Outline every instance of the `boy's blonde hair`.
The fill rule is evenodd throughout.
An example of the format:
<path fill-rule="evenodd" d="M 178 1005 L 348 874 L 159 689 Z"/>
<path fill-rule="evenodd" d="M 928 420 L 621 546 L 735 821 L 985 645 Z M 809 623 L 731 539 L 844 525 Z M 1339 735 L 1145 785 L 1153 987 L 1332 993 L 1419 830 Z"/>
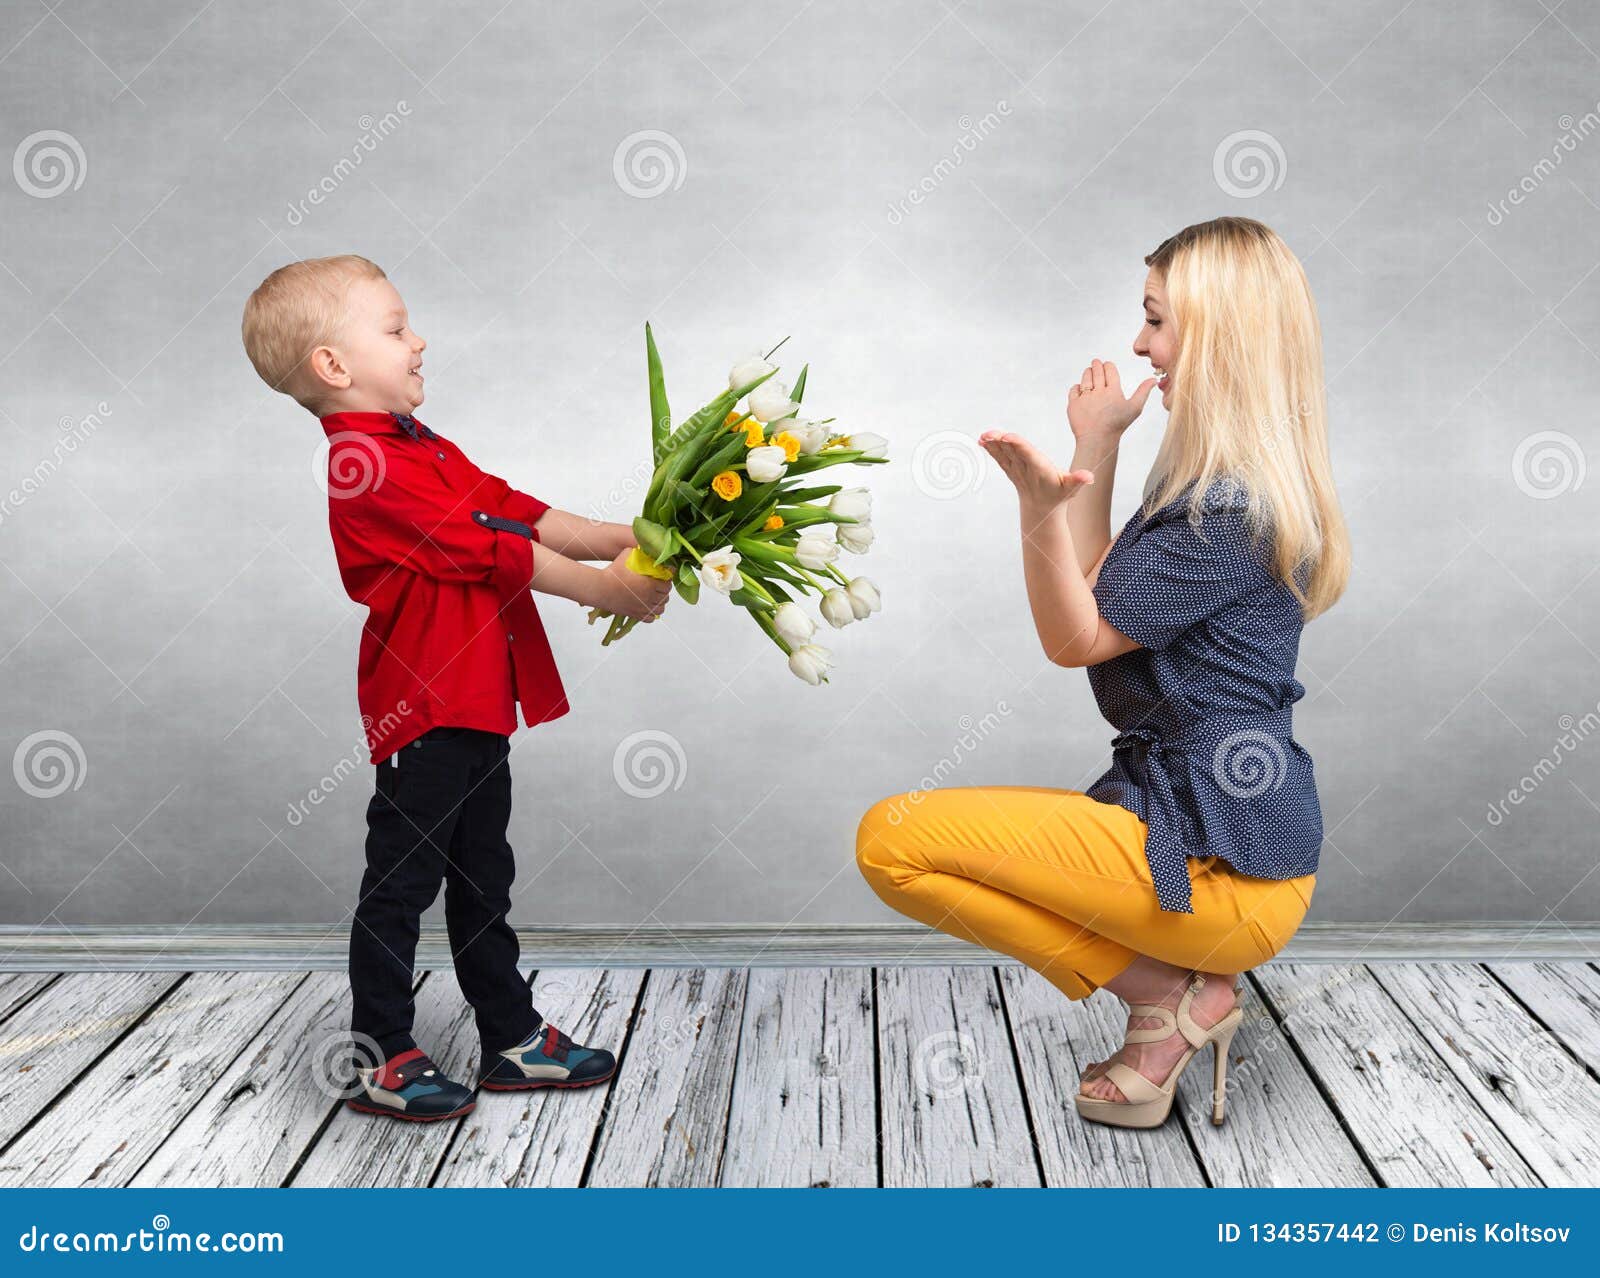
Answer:
<path fill-rule="evenodd" d="M 1178 354 L 1172 368 L 1175 394 L 1168 425 L 1145 488 L 1147 510 L 1169 503 L 1191 480 L 1197 484 L 1191 507 L 1195 510 L 1211 479 L 1225 472 L 1242 481 L 1249 494 L 1249 524 L 1258 531 L 1273 533 L 1276 574 L 1300 601 L 1306 622 L 1328 609 L 1344 591 L 1351 568 L 1350 540 L 1332 480 L 1320 325 L 1309 282 L 1300 262 L 1276 233 L 1255 219 L 1227 215 L 1182 229 L 1144 259 L 1161 275 L 1175 326 Z"/>
<path fill-rule="evenodd" d="M 307 357 L 316 347 L 336 342 L 346 316 L 349 288 L 359 280 L 388 278 L 380 267 L 360 255 L 347 254 L 296 261 L 271 272 L 253 292 L 243 308 L 242 337 L 246 352 L 259 375 L 272 389 L 288 394 L 311 412 L 322 415 L 321 393 L 306 367 Z"/>

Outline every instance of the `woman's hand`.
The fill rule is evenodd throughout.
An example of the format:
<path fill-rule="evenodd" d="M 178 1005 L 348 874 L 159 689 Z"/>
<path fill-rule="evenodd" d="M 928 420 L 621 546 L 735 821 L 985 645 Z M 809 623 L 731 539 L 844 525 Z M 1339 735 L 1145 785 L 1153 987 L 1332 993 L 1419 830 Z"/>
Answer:
<path fill-rule="evenodd" d="M 1060 471 L 1043 452 L 1030 442 L 1015 434 L 991 430 L 979 436 L 979 444 L 996 459 L 1017 489 L 1022 506 L 1039 514 L 1047 513 L 1063 503 L 1081 487 L 1095 480 L 1091 470 Z"/>
<path fill-rule="evenodd" d="M 1151 391 L 1158 383 L 1158 378 L 1151 377 L 1142 382 L 1129 397 L 1124 398 L 1115 364 L 1096 359 L 1084 371 L 1081 381 L 1070 388 L 1067 413 L 1073 434 L 1079 440 L 1119 435 L 1140 416 Z"/>

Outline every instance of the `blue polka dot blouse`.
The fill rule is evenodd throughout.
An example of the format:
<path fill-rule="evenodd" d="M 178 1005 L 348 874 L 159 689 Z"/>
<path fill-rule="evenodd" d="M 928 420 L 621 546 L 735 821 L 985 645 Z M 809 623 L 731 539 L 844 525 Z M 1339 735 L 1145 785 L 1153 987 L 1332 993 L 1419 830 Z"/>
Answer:
<path fill-rule="evenodd" d="M 1117 729 L 1110 768 L 1085 793 L 1132 810 L 1149 825 L 1145 851 L 1161 910 L 1192 913 L 1188 857 L 1216 855 L 1244 874 L 1280 880 L 1316 871 L 1322 839 L 1322 822 L 1311 757 L 1292 737 L 1291 707 L 1306 691 L 1293 675 L 1303 622 L 1299 602 L 1269 568 L 1270 541 L 1254 549 L 1245 517 L 1246 495 L 1239 481 L 1223 475 L 1208 485 L 1198 528 L 1187 518 L 1188 491 L 1148 516 L 1136 509 L 1106 556 L 1093 590 L 1102 617 L 1143 646 L 1088 668 L 1090 686 L 1103 716 Z"/>

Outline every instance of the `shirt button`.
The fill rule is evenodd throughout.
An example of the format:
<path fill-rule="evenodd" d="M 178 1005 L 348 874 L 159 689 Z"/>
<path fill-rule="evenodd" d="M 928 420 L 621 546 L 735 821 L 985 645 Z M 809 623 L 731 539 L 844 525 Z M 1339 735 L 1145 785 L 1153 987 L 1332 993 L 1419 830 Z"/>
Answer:
<path fill-rule="evenodd" d="M 515 636 L 508 633 L 507 639 L 508 637 L 508 642 L 514 641 Z"/>
<path fill-rule="evenodd" d="M 436 452 L 436 457 L 440 460 L 445 460 L 445 454 L 441 451 Z"/>

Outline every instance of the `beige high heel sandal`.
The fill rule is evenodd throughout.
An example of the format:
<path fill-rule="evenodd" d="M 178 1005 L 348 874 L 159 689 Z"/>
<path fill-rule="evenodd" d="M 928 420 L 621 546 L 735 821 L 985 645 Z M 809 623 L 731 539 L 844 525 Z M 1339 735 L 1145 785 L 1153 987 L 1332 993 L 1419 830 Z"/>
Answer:
<path fill-rule="evenodd" d="M 1126 1099 L 1122 1102 L 1076 1094 L 1075 1103 L 1081 1118 L 1126 1128 L 1154 1128 L 1167 1120 L 1176 1091 L 1177 1081 L 1195 1055 L 1208 1044 L 1214 1048 L 1214 1069 L 1212 1123 L 1219 1126 L 1224 1120 L 1226 1068 L 1231 1041 L 1244 1015 L 1237 1004 L 1211 1028 L 1199 1026 L 1188 1013 L 1194 998 L 1208 978 L 1196 971 L 1175 1010 L 1151 1004 L 1130 1005 L 1129 1016 L 1151 1017 L 1162 1021 L 1161 1027 L 1128 1030 L 1125 1042 L 1155 1042 L 1180 1031 L 1190 1045 L 1159 1086 L 1122 1062 L 1111 1062 L 1101 1075 L 1115 1084 Z"/>

